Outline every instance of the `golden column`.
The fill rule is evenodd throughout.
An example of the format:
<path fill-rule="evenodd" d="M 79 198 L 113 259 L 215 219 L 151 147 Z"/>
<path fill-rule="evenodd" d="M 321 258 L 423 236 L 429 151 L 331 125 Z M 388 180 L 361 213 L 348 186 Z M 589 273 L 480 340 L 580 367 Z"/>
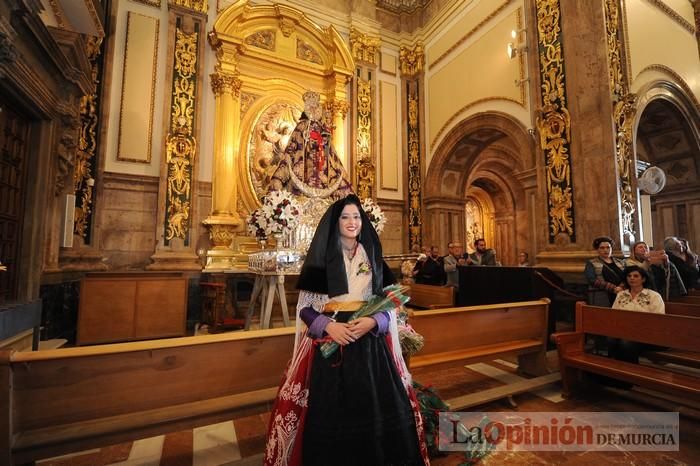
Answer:
<path fill-rule="evenodd" d="M 237 212 L 238 178 L 236 171 L 239 155 L 240 123 L 240 97 L 241 81 L 236 73 L 230 73 L 219 70 L 211 75 L 211 83 L 215 98 L 214 159 L 214 167 L 212 185 L 212 212 L 203 222 L 210 230 L 210 237 L 214 246 L 207 254 L 206 270 L 229 268 L 234 266 L 234 251 L 231 246 L 235 234 L 242 226 L 242 220 Z"/>

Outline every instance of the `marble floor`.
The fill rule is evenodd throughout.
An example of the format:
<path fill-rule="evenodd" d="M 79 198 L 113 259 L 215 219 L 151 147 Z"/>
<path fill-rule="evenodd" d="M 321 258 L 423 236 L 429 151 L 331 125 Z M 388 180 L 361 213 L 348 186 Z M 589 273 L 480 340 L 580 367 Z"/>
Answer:
<path fill-rule="evenodd" d="M 261 464 L 265 443 L 265 432 L 268 415 L 262 414 L 209 426 L 136 441 L 38 462 L 42 466 L 135 466 L 139 465 L 178 466 L 251 466 Z M 689 465 L 700 464 L 700 418 L 680 416 L 680 452 L 542 452 L 492 453 L 481 464 L 486 465 L 674 465 Z M 637 391 L 628 392 L 612 389 L 596 390 L 571 400 L 561 398 L 558 383 L 545 388 L 514 396 L 517 407 L 512 407 L 505 399 L 480 406 L 475 410 L 489 412 L 518 411 L 525 412 L 580 411 L 674 411 L 678 405 L 669 401 L 660 406 L 647 403 L 655 399 Z M 516 366 L 512 361 L 497 360 L 489 362 L 449 368 L 437 371 L 425 368 L 413 372 L 414 379 L 425 385 L 430 385 L 445 399 L 517 381 Z M 433 466 L 455 466 L 465 464 L 463 454 L 452 453 L 432 459 Z M 550 367 L 557 364 L 553 353 L 549 354 Z"/>

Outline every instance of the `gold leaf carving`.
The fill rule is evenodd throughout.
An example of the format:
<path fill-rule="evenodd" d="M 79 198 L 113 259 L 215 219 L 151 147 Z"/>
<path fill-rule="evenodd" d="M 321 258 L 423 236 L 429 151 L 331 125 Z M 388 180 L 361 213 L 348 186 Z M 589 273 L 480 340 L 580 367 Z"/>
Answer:
<path fill-rule="evenodd" d="M 381 39 L 378 37 L 373 37 L 362 33 L 353 27 L 350 27 L 350 44 L 352 56 L 356 60 L 372 64 L 376 64 L 376 56 L 381 45 Z"/>
<path fill-rule="evenodd" d="M 405 46 L 401 46 L 399 52 L 399 57 L 401 74 L 406 78 L 410 78 L 414 77 L 423 71 L 425 59 L 423 43 L 419 41 L 412 49 Z"/>
<path fill-rule="evenodd" d="M 274 51 L 275 49 L 275 41 L 276 35 L 274 30 L 263 30 L 250 35 L 245 38 L 244 42 L 249 45 L 267 50 Z"/>
<path fill-rule="evenodd" d="M 312 47 L 301 39 L 297 38 L 296 45 L 297 43 L 296 53 L 296 57 L 303 60 L 318 64 L 323 64 L 323 61 L 319 53 Z"/>
<path fill-rule="evenodd" d="M 408 216 L 409 222 L 409 247 L 412 248 L 416 245 L 421 246 L 422 226 L 421 199 L 420 139 L 419 138 L 419 106 L 418 93 L 417 89 L 409 90 L 408 97 L 408 120 L 407 124 L 408 136 L 408 180 L 409 202 Z"/>
<path fill-rule="evenodd" d="M 358 78 L 357 83 L 357 165 L 356 185 L 359 197 L 363 198 L 371 198 L 374 184 L 374 166 L 371 153 L 372 141 L 372 128 L 371 124 L 372 112 L 372 103 L 371 82 Z"/>

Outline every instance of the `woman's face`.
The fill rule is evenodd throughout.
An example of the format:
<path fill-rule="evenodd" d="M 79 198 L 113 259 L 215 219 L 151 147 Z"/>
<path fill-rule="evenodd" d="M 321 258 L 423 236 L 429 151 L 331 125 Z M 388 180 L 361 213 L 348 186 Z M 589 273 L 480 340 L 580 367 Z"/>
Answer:
<path fill-rule="evenodd" d="M 362 221 L 358 207 L 354 204 L 349 204 L 344 207 L 341 213 L 339 220 L 339 232 L 342 238 L 351 239 L 355 239 L 360 233 L 362 225 Z"/>
<path fill-rule="evenodd" d="M 598 251 L 599 256 L 606 258 L 610 257 L 612 253 L 612 248 L 610 243 L 608 242 L 601 242 L 598 247 L 597 251 Z"/>
<path fill-rule="evenodd" d="M 627 282 L 630 288 L 634 288 L 643 287 L 645 280 L 642 275 L 639 271 L 631 271 L 627 276 Z"/>

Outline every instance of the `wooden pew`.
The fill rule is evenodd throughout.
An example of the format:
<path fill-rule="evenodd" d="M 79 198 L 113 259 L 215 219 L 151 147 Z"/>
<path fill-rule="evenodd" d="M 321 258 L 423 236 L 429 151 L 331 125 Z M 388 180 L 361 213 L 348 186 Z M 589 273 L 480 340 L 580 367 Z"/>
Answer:
<path fill-rule="evenodd" d="M 409 284 L 410 289 L 409 294 L 411 298 L 408 304 L 408 306 L 424 309 L 429 309 L 446 308 L 454 306 L 455 302 L 455 288 L 448 286 L 439 286 L 420 284 Z"/>
<path fill-rule="evenodd" d="M 688 296 L 696 296 L 700 297 L 700 290 L 696 289 L 691 289 L 693 290 L 688 290 Z"/>
<path fill-rule="evenodd" d="M 462 409 L 540 387 L 558 380 L 559 374 L 548 374 L 545 360 L 549 299 L 534 301 L 466 307 L 413 312 L 410 317 L 411 326 L 424 337 L 424 347 L 418 354 L 411 357 L 410 364 L 411 370 L 429 366 L 464 364 L 490 360 L 513 355 L 518 356 L 520 372 L 534 375 L 544 376 L 503 387 L 488 390 L 447 401 L 452 409 Z"/>
<path fill-rule="evenodd" d="M 679 302 L 665 302 L 665 313 L 671 315 L 677 315 L 693 317 L 700 317 L 700 304 L 695 304 Z"/>
<path fill-rule="evenodd" d="M 270 410 L 287 363 L 291 357 L 294 339 L 294 328 L 276 329 L 65 349 L 26 353 L 0 352 L 0 414 L 0 465 L 24 464 L 35 460 L 224 421 Z"/>
<path fill-rule="evenodd" d="M 585 334 L 601 335 L 671 348 L 675 350 L 696 352 L 700 351 L 700 319 L 685 316 L 656 314 L 621 310 L 591 306 L 579 301 L 576 312 L 576 331 L 553 334 L 558 349 L 564 396 L 569 397 L 578 385 L 582 372 L 591 372 L 663 392 L 684 396 L 700 397 L 700 378 L 690 375 L 677 373 L 661 368 L 640 365 L 591 354 L 584 352 Z"/>
<path fill-rule="evenodd" d="M 681 297 L 673 298 L 673 301 L 683 303 L 700 305 L 700 296 L 689 295 Z"/>

